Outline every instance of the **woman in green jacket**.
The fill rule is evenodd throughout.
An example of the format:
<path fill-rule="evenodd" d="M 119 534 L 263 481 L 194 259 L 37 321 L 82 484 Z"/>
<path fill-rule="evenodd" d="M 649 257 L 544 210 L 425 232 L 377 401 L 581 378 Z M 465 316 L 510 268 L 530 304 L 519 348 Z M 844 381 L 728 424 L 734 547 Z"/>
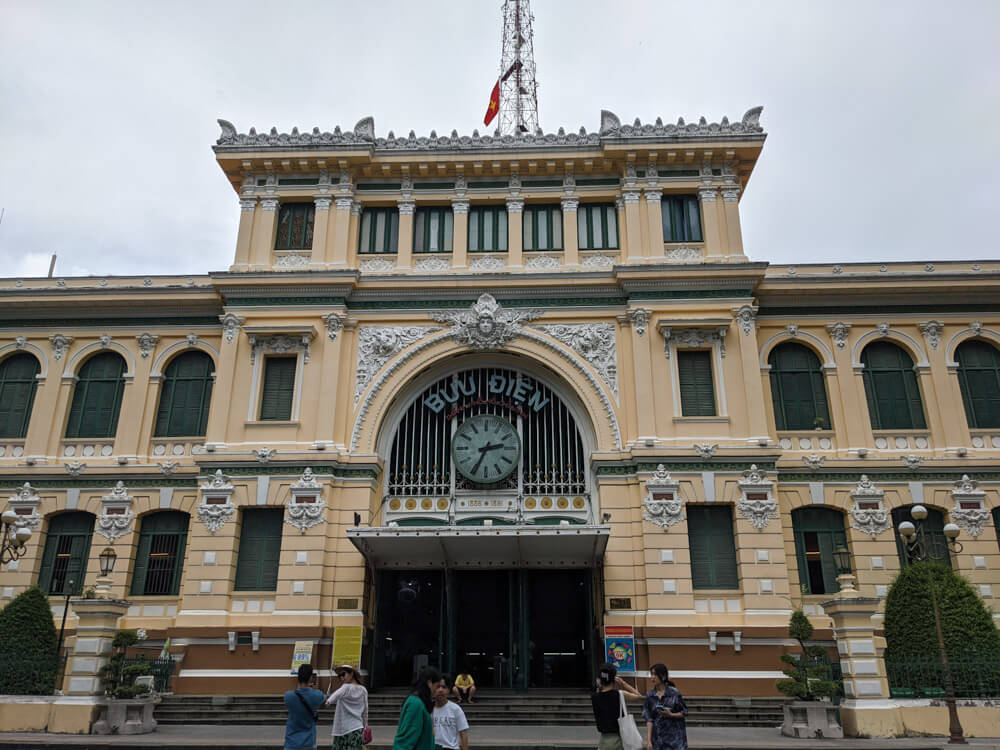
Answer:
<path fill-rule="evenodd" d="M 433 697 L 436 690 L 444 681 L 437 669 L 432 667 L 425 667 L 419 674 L 412 691 L 402 706 L 398 728 L 394 739 L 393 750 L 435 750 L 432 719 Z"/>

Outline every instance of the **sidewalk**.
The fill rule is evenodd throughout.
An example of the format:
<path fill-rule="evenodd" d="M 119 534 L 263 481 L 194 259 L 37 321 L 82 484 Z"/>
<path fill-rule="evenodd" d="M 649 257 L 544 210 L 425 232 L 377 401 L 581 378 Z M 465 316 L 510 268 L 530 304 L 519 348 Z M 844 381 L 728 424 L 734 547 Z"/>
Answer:
<path fill-rule="evenodd" d="M 41 750 L 48 747 L 71 748 L 75 750 L 124 750 L 128 748 L 182 748 L 186 750 L 215 750 L 219 748 L 280 749 L 283 743 L 283 728 L 272 726 L 253 726 L 188 725 L 162 727 L 152 734 L 132 736 L 114 736 L 64 735 L 37 733 L 0 733 L 0 749 Z M 926 750 L 932 748 L 949 749 L 947 738 L 799 740 L 782 737 L 777 728 L 731 728 L 695 727 L 688 730 L 690 750 L 805 750 L 849 748 L 853 750 Z M 470 746 L 475 750 L 553 750 L 577 748 L 597 748 L 598 735 L 593 727 L 539 726 L 482 726 L 470 730 Z M 396 726 L 373 727 L 375 740 L 369 747 L 380 750 L 391 748 Z M 968 739 L 969 746 L 981 750 L 1000 750 L 1000 738 L 988 739 Z M 330 724 L 328 720 L 320 725 L 319 748 L 328 747 L 330 742 Z"/>

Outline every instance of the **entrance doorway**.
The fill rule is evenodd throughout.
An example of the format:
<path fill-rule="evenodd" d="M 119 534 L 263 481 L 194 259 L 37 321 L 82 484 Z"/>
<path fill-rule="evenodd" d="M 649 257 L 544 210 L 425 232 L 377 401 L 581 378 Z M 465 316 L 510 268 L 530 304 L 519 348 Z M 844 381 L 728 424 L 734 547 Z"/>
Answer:
<path fill-rule="evenodd" d="M 583 687 L 589 682 L 596 641 L 596 624 L 593 607 L 593 569 L 536 570 L 532 569 L 507 569 L 501 570 L 383 571 L 376 577 L 376 627 L 371 662 L 373 686 L 409 685 L 421 667 L 430 663 L 454 674 L 467 668 L 481 688 Z"/>

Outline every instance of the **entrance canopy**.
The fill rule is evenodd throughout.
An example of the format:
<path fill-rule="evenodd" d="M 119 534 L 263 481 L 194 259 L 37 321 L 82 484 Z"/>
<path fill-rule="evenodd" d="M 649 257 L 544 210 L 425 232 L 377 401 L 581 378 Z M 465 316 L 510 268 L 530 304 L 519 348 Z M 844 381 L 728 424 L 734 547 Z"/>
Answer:
<path fill-rule="evenodd" d="M 610 527 L 601 525 L 529 526 L 489 526 L 359 527 L 347 529 L 348 538 L 375 568 L 392 569 L 464 568 L 469 569 L 524 568 L 581 568 L 595 566 L 603 557 L 610 534 Z"/>

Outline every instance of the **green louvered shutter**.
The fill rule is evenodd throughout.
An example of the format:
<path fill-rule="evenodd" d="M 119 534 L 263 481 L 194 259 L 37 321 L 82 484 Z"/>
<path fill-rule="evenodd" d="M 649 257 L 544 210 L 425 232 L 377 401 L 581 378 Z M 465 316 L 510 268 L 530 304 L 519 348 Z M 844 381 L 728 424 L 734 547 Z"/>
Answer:
<path fill-rule="evenodd" d="M 8 357 L 0 366 L 0 438 L 22 438 L 26 436 L 37 386 L 37 376 L 40 371 L 40 365 L 35 357 L 25 352 Z"/>
<path fill-rule="evenodd" d="M 689 543 L 691 560 L 692 584 L 695 589 L 739 589 L 738 570 L 735 547 L 731 505 L 687 505 Z"/>
<path fill-rule="evenodd" d="M 212 391 L 212 372 L 215 364 L 208 355 L 202 352 L 187 352 L 175 358 L 165 371 L 154 435 L 158 437 L 203 436 L 206 429 Z"/>
<path fill-rule="evenodd" d="M 152 536 L 147 533 L 141 533 L 139 539 L 136 551 L 135 563 L 132 580 L 131 591 L 132 595 L 145 595 L 146 575 L 149 559 Z"/>
<path fill-rule="evenodd" d="M 678 351 L 677 362 L 682 411 L 682 416 L 715 416 L 716 412 L 710 351 L 694 350 L 696 351 Z"/>
<path fill-rule="evenodd" d="M 987 429 L 1000 427 L 1000 354 L 995 347 L 983 341 L 971 340 L 962 343 L 957 349 L 955 357 L 959 364 L 959 382 L 969 426 L 974 429 Z"/>
<path fill-rule="evenodd" d="M 873 429 L 925 429 L 926 425 L 919 388 L 911 359 L 903 349 L 889 342 L 875 342 L 867 346 L 862 353 L 863 377 L 868 405 Z"/>
<path fill-rule="evenodd" d="M 67 424 L 66 438 L 107 438 L 115 436 L 124 388 L 125 363 L 121 356 L 108 352 L 92 357 L 80 368 Z"/>
<path fill-rule="evenodd" d="M 265 421 L 283 421 L 290 420 L 293 400 L 297 360 L 293 357 L 268 357 L 265 361 L 265 370 L 261 401 L 260 420 Z"/>
<path fill-rule="evenodd" d="M 283 516 L 284 510 L 279 508 L 245 509 L 243 513 L 234 590 L 276 590 L 277 584 Z"/>
<path fill-rule="evenodd" d="M 89 536 L 77 535 L 72 537 L 72 544 L 66 578 L 67 582 L 73 581 L 72 592 L 76 595 L 82 594 L 87 561 L 89 553 L 91 540 Z"/>
<path fill-rule="evenodd" d="M 58 536 L 50 533 L 47 536 L 41 562 L 38 583 L 40 589 L 47 594 L 60 593 L 51 591 L 51 587 L 54 564 L 58 541 Z"/>

